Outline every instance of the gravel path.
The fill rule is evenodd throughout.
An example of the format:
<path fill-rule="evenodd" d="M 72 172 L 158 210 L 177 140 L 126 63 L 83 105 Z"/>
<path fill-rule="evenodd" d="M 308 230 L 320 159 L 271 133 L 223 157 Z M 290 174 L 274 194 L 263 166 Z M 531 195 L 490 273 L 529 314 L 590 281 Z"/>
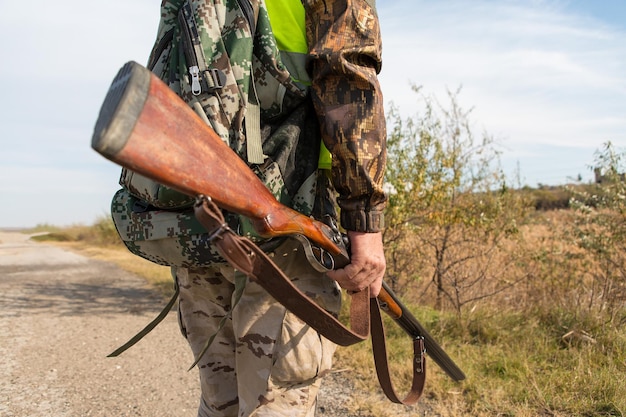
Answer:
<path fill-rule="evenodd" d="M 0 416 L 12 417 L 59 416 L 194 416 L 198 394 L 195 372 L 185 372 L 192 360 L 191 354 L 179 332 L 174 314 L 170 314 L 162 325 L 132 349 L 115 359 L 105 356 L 150 321 L 164 304 L 163 300 L 140 279 L 109 264 L 85 258 L 56 247 L 29 242 L 26 235 L 2 233 L 0 239 L 0 358 Z"/>
<path fill-rule="evenodd" d="M 0 359 L 0 417 L 35 417 L 39 416 L 70 417 L 97 416 L 194 417 L 199 394 L 196 371 L 186 372 L 193 359 L 179 330 L 174 313 L 139 343 L 116 359 L 105 357 L 157 315 L 165 301 L 141 279 L 108 263 L 86 258 L 53 246 L 31 242 L 26 234 L 0 232 Z M 350 414 L 344 406 L 350 397 L 350 385 L 340 372 L 325 378 L 316 416 L 367 417 L 362 414 Z"/>

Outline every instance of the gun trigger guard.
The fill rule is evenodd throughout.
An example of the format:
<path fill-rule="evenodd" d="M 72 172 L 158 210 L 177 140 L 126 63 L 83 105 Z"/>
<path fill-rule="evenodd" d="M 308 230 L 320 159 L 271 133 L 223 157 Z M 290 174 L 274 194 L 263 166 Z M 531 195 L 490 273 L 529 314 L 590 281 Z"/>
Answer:
<path fill-rule="evenodd" d="M 335 261 L 331 254 L 322 248 L 312 245 L 310 241 L 304 236 L 299 234 L 290 235 L 301 243 L 306 258 L 313 268 L 319 272 L 325 273 L 335 268 Z"/>

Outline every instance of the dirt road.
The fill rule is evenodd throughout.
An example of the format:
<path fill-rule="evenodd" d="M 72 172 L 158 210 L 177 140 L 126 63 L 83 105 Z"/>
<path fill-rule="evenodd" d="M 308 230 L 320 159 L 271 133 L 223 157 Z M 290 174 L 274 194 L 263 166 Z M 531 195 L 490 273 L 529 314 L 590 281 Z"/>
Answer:
<path fill-rule="evenodd" d="M 0 232 L 0 417 L 81 417 L 90 416 L 113 417 L 133 416 L 152 417 L 195 417 L 199 394 L 196 371 L 186 372 L 193 360 L 184 338 L 180 335 L 175 313 L 171 313 L 159 326 L 136 345 L 116 359 L 105 356 L 130 338 L 159 313 L 166 302 L 141 279 L 108 263 L 86 258 L 57 247 L 33 242 L 25 234 Z M 317 409 L 317 417 L 367 417 L 371 414 L 351 413 L 345 408 L 352 396 L 351 380 L 342 372 L 325 377 Z M 410 415 L 399 412 L 397 416 Z"/>
<path fill-rule="evenodd" d="M 28 242 L 28 235 L 0 233 L 0 417 L 71 416 L 194 416 L 198 397 L 195 371 L 185 372 L 193 360 L 184 340 L 179 333 L 175 315 L 170 313 L 165 322 L 138 344 L 118 358 L 106 358 L 108 354 L 151 320 L 164 304 L 163 300 L 140 279 L 107 263 L 88 259 L 52 246 Z"/>

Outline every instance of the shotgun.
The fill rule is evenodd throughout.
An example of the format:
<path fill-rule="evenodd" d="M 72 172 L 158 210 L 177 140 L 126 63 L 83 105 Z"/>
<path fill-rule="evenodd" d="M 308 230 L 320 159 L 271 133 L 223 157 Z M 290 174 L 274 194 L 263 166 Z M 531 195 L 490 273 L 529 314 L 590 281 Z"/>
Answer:
<path fill-rule="evenodd" d="M 221 208 L 249 217 L 259 235 L 264 237 L 303 236 L 329 254 L 335 267 L 349 264 L 349 256 L 341 234 L 335 228 L 306 216 L 279 203 L 243 160 L 175 93 L 149 70 L 132 60 L 122 67 L 113 81 L 102 106 L 94 129 L 92 148 L 111 161 L 190 196 L 207 195 Z M 423 338 L 426 352 L 453 380 L 458 381 L 465 379 L 465 375 L 401 302 L 388 285 L 384 283 L 378 298 L 381 308 L 413 339 Z M 245 183 L 246 193 L 238 192 Z M 219 167 L 219 175 L 215 175 L 215 167 Z"/>

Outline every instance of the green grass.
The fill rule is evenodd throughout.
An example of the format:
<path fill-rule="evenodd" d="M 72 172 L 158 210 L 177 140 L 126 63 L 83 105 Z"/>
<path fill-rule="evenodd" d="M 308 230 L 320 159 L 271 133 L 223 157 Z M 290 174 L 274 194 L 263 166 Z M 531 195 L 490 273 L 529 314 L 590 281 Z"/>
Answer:
<path fill-rule="evenodd" d="M 437 312 L 426 308 L 413 306 L 414 314 L 450 356 L 466 372 L 467 380 L 456 384 L 444 374 L 433 361 L 429 360 L 425 400 L 436 415 L 500 416 L 623 416 L 626 411 L 626 337 L 620 328 L 605 328 L 601 322 L 587 317 L 584 322 L 590 332 L 579 330 L 564 338 L 576 326 L 565 321 L 563 312 L 547 316 L 542 313 L 506 311 L 476 311 L 468 318 L 461 320 L 456 315 Z M 392 374 L 400 392 L 408 388 L 411 365 L 411 345 L 406 335 L 390 322 L 386 325 Z M 361 383 L 361 392 L 368 393 L 379 391 L 376 378 L 368 358 L 371 354 L 369 343 L 364 343 L 347 348 L 340 348 L 338 355 L 338 366 L 352 370 Z M 377 416 L 394 416 L 395 407 L 383 404 Z M 361 412 L 371 411 L 371 405 L 362 404 L 356 408 Z"/>

